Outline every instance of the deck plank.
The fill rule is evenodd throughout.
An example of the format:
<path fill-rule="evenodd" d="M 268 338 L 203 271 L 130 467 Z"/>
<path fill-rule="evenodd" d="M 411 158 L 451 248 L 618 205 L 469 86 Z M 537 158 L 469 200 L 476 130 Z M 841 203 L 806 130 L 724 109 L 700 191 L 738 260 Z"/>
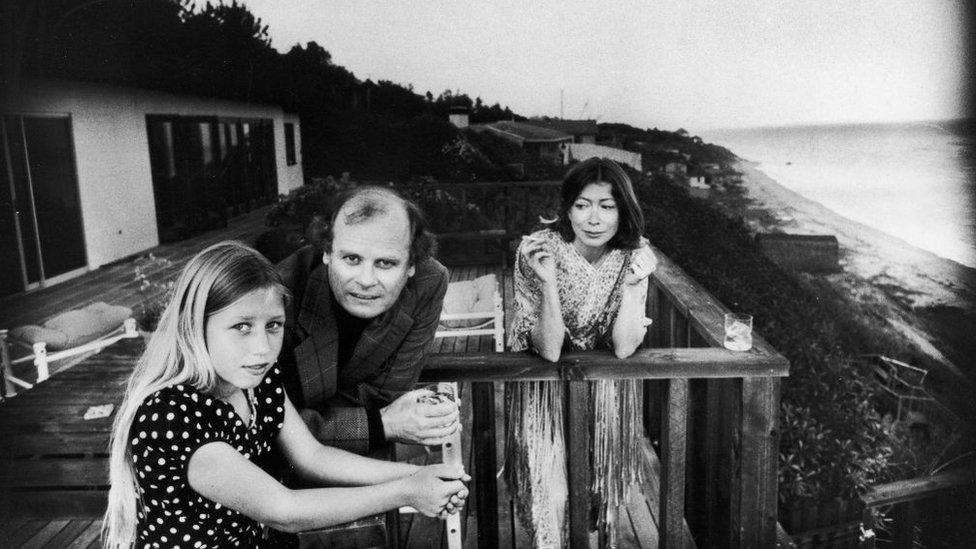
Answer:
<path fill-rule="evenodd" d="M 39 531 L 22 545 L 22 549 L 39 549 L 46 546 L 69 524 L 70 520 L 53 520 L 44 525 Z"/>
<path fill-rule="evenodd" d="M 97 521 L 86 519 L 77 519 L 75 520 L 67 520 L 67 525 L 53 538 L 45 545 L 45 549 L 59 549 L 67 546 L 71 543 L 89 527 L 92 523 Z"/>
<path fill-rule="evenodd" d="M 10 544 L 10 547 L 19 547 L 46 526 L 47 521 L 39 520 L 25 520 L 17 524 L 16 528 L 12 528 L 7 534 L 5 542 Z M 10 516 L 5 514 L 5 517 Z"/>
<path fill-rule="evenodd" d="M 92 546 L 97 547 L 99 539 L 102 522 L 101 520 L 96 520 L 87 525 L 70 544 L 66 546 L 65 549 L 87 549 Z"/>

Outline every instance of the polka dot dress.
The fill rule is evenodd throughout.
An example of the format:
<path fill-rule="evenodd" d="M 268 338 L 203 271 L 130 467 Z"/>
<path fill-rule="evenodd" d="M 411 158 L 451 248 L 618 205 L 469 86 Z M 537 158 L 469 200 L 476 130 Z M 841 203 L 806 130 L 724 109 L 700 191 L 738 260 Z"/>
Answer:
<path fill-rule="evenodd" d="M 145 507 L 138 512 L 137 547 L 189 547 L 196 548 L 229 547 L 256 547 L 261 545 L 262 527 L 258 522 L 201 496 L 191 488 L 187 480 L 187 471 L 190 458 L 197 449 L 208 443 L 218 441 L 226 442 L 251 461 L 260 465 L 266 460 L 284 420 L 284 393 L 280 380 L 281 372 L 275 366 L 254 390 L 255 404 L 254 420 L 249 426 L 235 413 L 232 405 L 186 385 L 175 385 L 156 392 L 145 399 L 138 410 L 130 432 L 131 453 L 139 492 Z"/>

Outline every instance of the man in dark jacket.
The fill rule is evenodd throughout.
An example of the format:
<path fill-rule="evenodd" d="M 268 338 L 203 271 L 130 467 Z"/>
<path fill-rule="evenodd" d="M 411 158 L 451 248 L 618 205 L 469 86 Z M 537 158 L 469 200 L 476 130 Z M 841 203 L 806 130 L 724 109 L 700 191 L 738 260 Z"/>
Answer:
<path fill-rule="evenodd" d="M 428 390 L 413 390 L 437 327 L 448 280 L 447 269 L 431 256 L 435 242 L 418 207 L 387 188 L 359 187 L 340 199 L 325 232 L 322 255 L 308 245 L 282 261 L 278 267 L 293 296 L 288 307 L 285 338 L 279 361 L 285 376 L 286 389 L 317 439 L 360 452 L 373 451 L 388 442 L 439 445 L 459 428 L 457 404 L 450 401 L 429 404 Z"/>

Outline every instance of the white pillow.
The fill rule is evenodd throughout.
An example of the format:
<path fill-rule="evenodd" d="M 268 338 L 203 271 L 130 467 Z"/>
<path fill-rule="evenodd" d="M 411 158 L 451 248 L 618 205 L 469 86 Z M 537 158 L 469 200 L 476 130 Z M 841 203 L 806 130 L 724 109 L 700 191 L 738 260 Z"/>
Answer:
<path fill-rule="evenodd" d="M 489 274 L 472 280 L 449 283 L 443 304 L 442 314 L 473 313 L 492 313 L 494 308 L 494 295 L 497 285 L 495 275 Z M 448 329 L 469 328 L 483 324 L 489 319 L 481 319 L 442 320 L 441 325 Z"/>
<path fill-rule="evenodd" d="M 44 341 L 48 351 L 58 351 L 75 347 L 92 341 L 110 332 L 121 325 L 124 320 L 132 316 L 132 311 L 129 307 L 109 305 L 103 302 L 95 302 L 84 308 L 61 313 L 45 321 L 42 326 L 29 325 L 11 329 L 11 336 L 31 344 Z"/>

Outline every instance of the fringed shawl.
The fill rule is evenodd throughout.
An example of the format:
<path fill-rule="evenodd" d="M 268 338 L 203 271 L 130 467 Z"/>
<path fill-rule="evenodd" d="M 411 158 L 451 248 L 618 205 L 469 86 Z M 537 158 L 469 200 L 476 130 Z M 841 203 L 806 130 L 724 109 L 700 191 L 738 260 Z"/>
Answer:
<path fill-rule="evenodd" d="M 506 384 L 506 405 L 508 420 L 506 424 L 507 476 L 521 522 L 531 533 L 535 547 L 563 547 L 566 542 L 566 508 L 567 494 L 563 385 L 559 382 L 521 382 Z M 615 526 L 612 522 L 616 508 L 624 499 L 627 485 L 641 480 L 637 455 L 639 439 L 643 438 L 640 383 L 633 381 L 598 381 L 590 383 L 592 449 L 593 501 L 598 507 L 598 526 L 606 529 L 611 546 L 615 541 Z M 609 349 L 611 328 L 619 310 L 623 277 L 630 265 L 631 252 L 610 249 L 597 266 L 592 265 L 555 231 L 543 230 L 531 235 L 544 240 L 555 261 L 560 307 L 566 331 L 566 346 L 572 350 Z M 538 319 L 541 295 L 538 279 L 521 255 L 521 250 L 516 255 L 514 270 L 515 301 L 508 343 L 512 351 L 522 351 L 531 347 L 530 334 Z"/>

